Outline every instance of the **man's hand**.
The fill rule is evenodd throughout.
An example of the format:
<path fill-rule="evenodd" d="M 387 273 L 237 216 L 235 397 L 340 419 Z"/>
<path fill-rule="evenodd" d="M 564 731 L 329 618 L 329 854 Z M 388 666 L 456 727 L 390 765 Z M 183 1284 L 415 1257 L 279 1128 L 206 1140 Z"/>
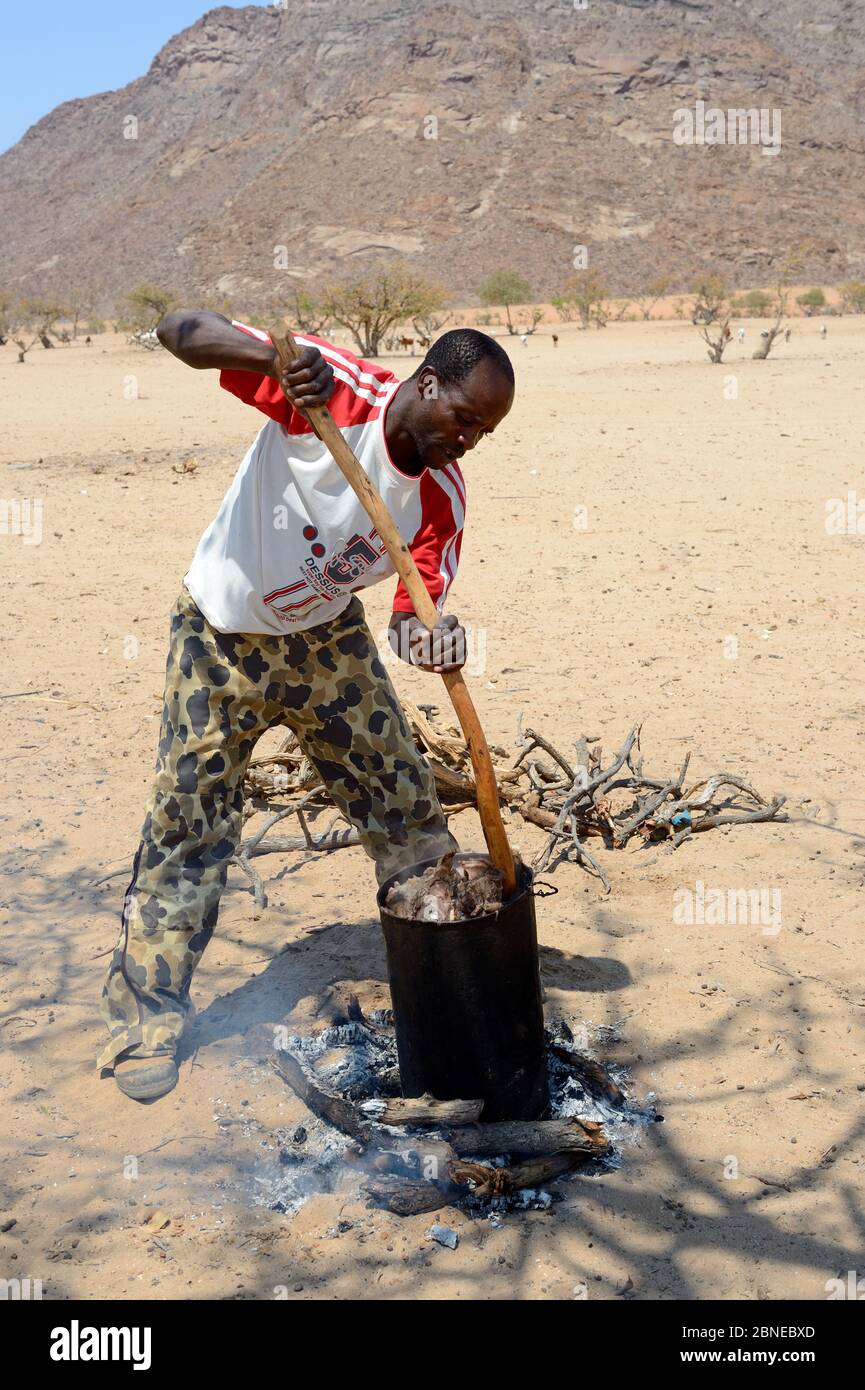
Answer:
<path fill-rule="evenodd" d="M 424 670 L 437 673 L 460 669 L 466 662 L 466 634 L 455 615 L 445 615 L 431 631 L 414 614 L 394 613 L 390 621 L 389 637 L 392 648 L 403 660 Z"/>
<path fill-rule="evenodd" d="M 325 406 L 335 389 L 334 370 L 315 346 L 306 346 L 286 369 L 281 372 L 277 360 L 271 374 L 278 380 L 284 394 L 294 407 L 301 410 L 311 406 Z"/>

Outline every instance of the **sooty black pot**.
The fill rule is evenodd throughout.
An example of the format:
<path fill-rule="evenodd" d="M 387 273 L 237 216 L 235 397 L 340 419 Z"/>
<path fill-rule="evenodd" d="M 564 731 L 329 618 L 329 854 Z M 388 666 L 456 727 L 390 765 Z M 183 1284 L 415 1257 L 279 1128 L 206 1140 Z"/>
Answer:
<path fill-rule="evenodd" d="M 411 1097 L 429 1093 L 439 1099 L 483 1099 L 482 1121 L 537 1119 L 549 1104 L 532 871 L 519 865 L 517 892 L 498 912 L 451 923 L 424 922 L 393 916 L 383 905 L 391 886 L 435 864 L 432 860 L 401 870 L 380 887 L 377 898 L 385 938 L 403 1096 Z"/>

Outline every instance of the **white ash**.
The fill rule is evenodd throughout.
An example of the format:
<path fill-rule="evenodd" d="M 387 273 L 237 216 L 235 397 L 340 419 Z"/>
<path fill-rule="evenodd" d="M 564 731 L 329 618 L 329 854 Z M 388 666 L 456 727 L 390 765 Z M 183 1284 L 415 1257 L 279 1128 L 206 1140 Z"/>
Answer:
<path fill-rule="evenodd" d="M 488 1218 L 491 1226 L 498 1228 L 502 1223 L 502 1219 L 507 1213 L 533 1210 L 546 1211 L 551 1208 L 555 1200 L 562 1200 L 559 1195 L 555 1197 L 544 1189 L 525 1188 L 517 1192 L 484 1198 L 475 1198 L 470 1190 L 461 1204 L 470 1215 Z M 500 1160 L 487 1159 L 481 1160 L 486 1167 L 504 1166 Z M 585 1176 L 587 1168 L 581 1170 Z"/>
<path fill-rule="evenodd" d="M 286 1046 L 314 1070 L 324 1088 L 357 1105 L 364 1118 L 378 1123 L 387 1099 L 401 1095 L 392 1011 L 380 1009 L 369 1016 L 374 1029 L 354 1020 L 334 1025 L 313 1036 L 290 1036 Z M 312 1115 L 300 1125 L 271 1132 L 274 1140 L 255 1179 L 254 1202 L 292 1216 L 312 1194 L 338 1191 L 356 1197 L 365 1171 L 363 1161 L 348 1163 L 346 1155 L 357 1150 L 354 1141 Z M 587 1161 L 579 1170 L 582 1176 L 599 1174 L 622 1166 L 622 1151 L 639 1141 L 640 1132 L 657 1119 L 652 1095 L 641 1106 L 627 1093 L 631 1081 L 625 1068 L 605 1063 L 605 1070 L 624 1094 L 622 1105 L 593 1093 L 567 1062 L 555 1055 L 549 1046 L 550 1118 L 601 1122 L 612 1147 L 605 1156 Z M 476 1199 L 469 1188 L 457 1204 L 471 1215 L 500 1218 L 507 1212 L 549 1209 L 559 1198 L 542 1189 L 526 1189 L 517 1193 Z M 547 1034 L 549 1043 L 572 1047 L 573 1035 L 565 1022 L 550 1023 Z M 395 1139 L 444 1136 L 435 1130 L 388 1126 Z M 510 1164 L 512 1155 L 475 1158 L 482 1166 L 499 1167 Z M 593 1040 L 604 1033 L 601 1028 L 587 1030 Z M 557 1179 L 557 1187 L 567 1183 L 567 1175 Z"/>
<path fill-rule="evenodd" d="M 621 1167 L 622 1149 L 637 1143 L 641 1131 L 658 1120 L 654 1094 L 650 1093 L 641 1106 L 629 1094 L 630 1077 L 626 1068 L 614 1063 L 604 1063 L 604 1071 L 623 1093 L 624 1103 L 619 1105 L 591 1090 L 566 1062 L 549 1050 L 548 1061 L 551 1112 L 555 1118 L 576 1118 L 582 1121 L 594 1121 L 603 1124 L 605 1134 L 611 1145 L 610 1151 L 600 1162 L 602 1168 L 611 1169 Z M 567 1024 L 561 1021 L 549 1026 L 548 1032 L 553 1042 L 569 1046 L 574 1036 Z M 595 1040 L 614 1031 L 602 1026 L 587 1031 Z"/>
<path fill-rule="evenodd" d="M 311 1114 L 302 1125 L 274 1131 L 268 1155 L 255 1179 L 254 1202 L 290 1216 L 296 1214 L 308 1197 L 323 1192 L 356 1193 L 363 1165 L 349 1165 L 346 1156 L 357 1147 L 352 1139 Z M 349 1021 L 331 1026 L 315 1036 L 291 1035 L 285 1047 L 313 1067 L 323 1087 L 349 1101 L 392 1097 L 401 1094 L 395 1037 L 392 1031 L 372 1031 L 356 1021 Z M 372 1012 L 369 1020 L 383 1030 L 393 1021 L 389 1009 Z M 305 1133 L 301 1143 L 294 1138 L 300 1128 Z"/>
<path fill-rule="evenodd" d="M 314 1036 L 290 1036 L 287 1040 L 287 1050 L 296 1054 L 312 1065 L 324 1088 L 354 1102 L 378 1098 L 390 1098 L 401 1094 L 395 1034 L 392 1030 L 372 1031 L 358 1022 L 335 1025 Z M 371 1022 L 378 1024 L 378 1017 L 386 1011 L 376 1011 L 371 1017 Z"/>
<path fill-rule="evenodd" d="M 346 1155 L 353 1147 L 353 1141 L 319 1120 L 311 1119 L 305 1127 L 306 1137 L 302 1145 L 297 1144 L 293 1137 L 298 1127 L 272 1131 L 274 1143 L 268 1146 L 268 1152 L 254 1178 L 253 1203 L 290 1216 L 296 1215 L 308 1197 L 321 1193 L 344 1192 L 350 1195 L 356 1186 L 356 1173 L 347 1164 Z"/>

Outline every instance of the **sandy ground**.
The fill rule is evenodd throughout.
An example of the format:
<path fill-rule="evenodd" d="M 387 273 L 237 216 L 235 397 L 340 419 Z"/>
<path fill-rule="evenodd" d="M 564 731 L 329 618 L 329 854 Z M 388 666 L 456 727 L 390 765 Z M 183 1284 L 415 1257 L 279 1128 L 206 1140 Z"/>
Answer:
<path fill-rule="evenodd" d="M 714 367 L 689 323 L 623 324 L 512 343 L 519 390 L 512 416 L 468 461 L 469 526 L 452 607 L 486 642 L 486 669 L 470 679 L 489 738 L 513 745 L 518 711 L 564 746 L 584 731 L 615 747 L 641 716 L 647 766 L 673 771 L 690 748 L 694 775 L 726 768 L 789 798 L 790 823 L 712 831 L 677 850 L 606 853 L 611 896 L 569 864 L 555 871 L 559 892 L 538 905 L 547 1011 L 594 1026 L 621 1022 L 622 1041 L 607 1054 L 630 1066 L 638 1097 L 655 1091 L 666 1122 L 651 1126 L 614 1174 L 559 1183 L 553 1211 L 508 1215 L 498 1227 L 443 1209 L 462 1239 L 455 1252 L 426 1241 L 431 1216 L 403 1219 L 367 1209 L 351 1189 L 316 1194 L 290 1219 L 253 1201 L 275 1152 L 274 1130 L 310 1120 L 267 1065 L 273 1026 L 334 981 L 355 981 L 369 999 L 386 979 L 371 868 L 358 849 L 315 860 L 274 856 L 260 860 L 271 902 L 259 913 L 241 876 L 231 876 L 217 935 L 196 977 L 197 1020 L 174 1093 L 154 1107 L 135 1106 L 92 1066 L 103 1036 L 96 1006 L 126 879 L 99 880 L 132 862 L 155 753 L 169 612 L 189 558 L 260 421 L 205 374 L 107 337 L 16 362 L 11 348 L 0 351 L 2 497 L 42 501 L 42 543 L 1 535 L 5 760 L 0 938 L 2 965 L 0 1277 L 42 1278 L 46 1297 L 545 1299 L 825 1298 L 826 1280 L 862 1265 L 865 1086 L 860 892 L 865 868 L 865 796 L 858 773 L 862 720 L 861 535 L 826 533 L 826 502 L 861 487 L 865 321 L 831 319 L 826 342 L 806 320 L 766 364 L 750 361 L 758 325 Z M 780 893 L 780 931 L 754 922 L 691 926 L 674 920 L 674 893 L 697 885 Z M 438 679 L 400 667 L 395 677 L 406 696 L 443 703 Z M 367 599 L 374 631 L 387 621 L 390 582 Z M 466 846 L 481 845 L 479 823 L 467 813 L 456 824 Z M 540 833 L 521 826 L 512 839 L 528 855 Z M 193 456 L 198 469 L 180 476 L 171 466 Z"/>

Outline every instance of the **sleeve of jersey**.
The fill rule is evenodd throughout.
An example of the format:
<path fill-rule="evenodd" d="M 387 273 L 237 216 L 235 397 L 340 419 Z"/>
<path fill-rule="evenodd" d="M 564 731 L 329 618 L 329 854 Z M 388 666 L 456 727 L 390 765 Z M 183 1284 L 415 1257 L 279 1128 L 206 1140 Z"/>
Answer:
<path fill-rule="evenodd" d="M 256 408 L 288 429 L 289 433 L 300 434 L 311 430 L 309 423 L 297 412 L 284 395 L 278 383 L 271 377 L 253 372 L 234 370 L 221 370 L 220 375 L 220 386 L 247 404 Z M 270 334 L 233 320 L 234 327 L 264 342 L 270 342 Z"/>
<path fill-rule="evenodd" d="M 451 585 L 456 575 L 461 549 L 465 510 L 465 488 L 461 473 L 455 466 L 434 473 L 428 470 L 421 479 L 421 524 L 408 549 L 441 615 Z M 393 605 L 393 612 L 414 612 L 414 606 L 401 580 L 397 587 Z"/>

